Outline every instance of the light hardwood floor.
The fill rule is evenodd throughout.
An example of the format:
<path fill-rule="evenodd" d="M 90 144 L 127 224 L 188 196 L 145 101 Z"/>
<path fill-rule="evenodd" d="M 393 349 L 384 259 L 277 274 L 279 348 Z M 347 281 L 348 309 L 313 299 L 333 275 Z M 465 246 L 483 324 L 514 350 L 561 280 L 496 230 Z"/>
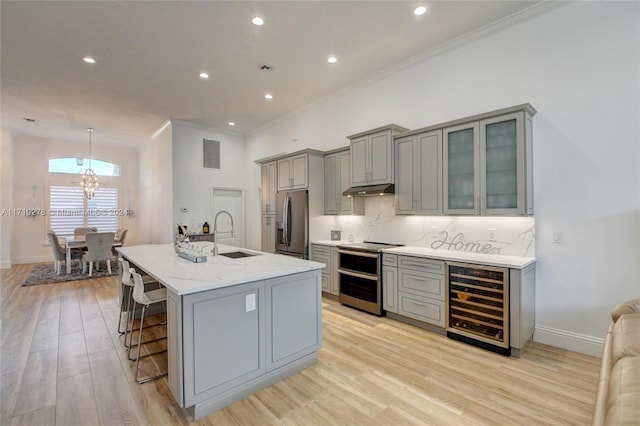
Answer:
<path fill-rule="evenodd" d="M 323 310 L 323 344 L 317 365 L 196 422 L 192 421 L 175 403 L 163 378 L 140 386 L 133 381 L 133 362 L 128 361 L 117 330 L 117 277 L 26 287 L 19 286 L 32 265 L 19 265 L 1 272 L 1 425 L 176 425 L 193 423 L 203 425 L 584 425 L 590 424 L 600 359 L 533 343 L 521 359 L 508 358 L 448 339 L 444 336 L 386 318 L 379 318 L 344 307 L 332 300 L 325 300 Z M 166 354 L 147 358 L 145 370 L 151 373 L 158 368 L 166 368 Z"/>

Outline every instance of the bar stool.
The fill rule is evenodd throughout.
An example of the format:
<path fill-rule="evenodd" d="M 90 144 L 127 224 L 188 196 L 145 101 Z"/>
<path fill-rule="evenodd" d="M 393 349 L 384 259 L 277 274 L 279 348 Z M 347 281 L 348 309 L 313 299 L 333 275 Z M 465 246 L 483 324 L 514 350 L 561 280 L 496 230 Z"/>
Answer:
<path fill-rule="evenodd" d="M 130 265 L 128 261 L 122 258 L 118 258 L 121 274 L 121 283 L 123 287 L 127 289 L 127 295 L 124 295 L 126 299 L 121 300 L 120 312 L 118 326 L 118 332 L 120 335 L 124 335 L 124 346 L 128 348 L 127 337 L 129 323 L 133 314 L 132 308 L 133 298 L 132 296 L 134 283 L 131 278 Z M 158 288 L 162 287 L 159 282 L 150 276 L 146 275 L 142 277 L 144 284 L 157 284 Z M 122 316 L 123 311 L 127 313 L 127 320 L 125 326 L 125 331 L 121 330 Z M 134 329 L 136 332 L 138 329 Z"/>
<path fill-rule="evenodd" d="M 144 318 L 147 307 L 153 304 L 160 303 L 165 303 L 167 298 L 167 293 L 166 288 L 145 291 L 144 283 L 141 275 L 134 271 L 136 269 L 130 268 L 131 274 L 134 284 L 132 295 L 134 301 L 133 310 L 134 312 L 137 304 L 142 305 L 142 309 L 139 328 L 137 348 L 135 379 L 137 383 L 141 384 L 167 375 L 167 373 L 141 379 L 138 377 L 139 369 L 139 364 L 140 358 L 166 352 L 166 349 L 141 356 L 142 335 L 144 324 Z M 127 352 L 129 360 L 134 360 L 130 355 L 132 345 L 131 340 Z M 134 320 L 132 317 L 131 326 L 129 332 L 131 336 L 133 333 L 133 324 Z M 151 340 L 143 343 L 148 343 L 159 340 L 166 339 L 165 338 Z"/>

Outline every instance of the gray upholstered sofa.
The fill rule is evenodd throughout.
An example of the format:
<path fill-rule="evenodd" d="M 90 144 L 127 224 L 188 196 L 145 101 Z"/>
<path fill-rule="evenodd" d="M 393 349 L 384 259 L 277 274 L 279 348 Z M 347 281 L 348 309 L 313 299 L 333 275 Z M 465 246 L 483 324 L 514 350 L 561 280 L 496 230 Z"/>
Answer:
<path fill-rule="evenodd" d="M 602 359 L 592 424 L 596 426 L 605 425 L 640 425 L 640 299 L 634 299 L 623 303 L 615 307 L 612 313 L 612 323 L 606 336 Z"/>

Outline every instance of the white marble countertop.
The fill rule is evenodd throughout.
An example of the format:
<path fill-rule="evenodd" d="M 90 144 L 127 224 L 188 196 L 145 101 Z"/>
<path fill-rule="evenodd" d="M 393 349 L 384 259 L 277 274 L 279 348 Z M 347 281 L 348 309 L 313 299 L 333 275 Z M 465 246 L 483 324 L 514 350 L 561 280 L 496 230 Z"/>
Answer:
<path fill-rule="evenodd" d="M 116 248 L 126 258 L 174 292 L 183 295 L 281 276 L 324 268 L 325 264 L 282 255 L 271 254 L 237 247 L 218 244 L 219 253 L 224 253 L 240 251 L 259 255 L 255 256 L 234 259 L 223 256 L 208 255 L 207 262 L 195 263 L 182 258 L 174 251 L 173 244 L 163 244 L 159 245 L 141 245 Z M 214 243 L 203 241 L 192 243 L 202 247 L 204 251 L 210 251 Z"/>
<path fill-rule="evenodd" d="M 402 246 L 383 250 L 384 253 L 421 257 L 444 260 L 456 261 L 473 263 L 491 266 L 507 267 L 517 269 L 522 269 L 534 263 L 536 259 L 532 257 L 524 257 L 504 255 L 484 254 L 445 250 L 436 250 L 427 248 L 410 246 Z"/>

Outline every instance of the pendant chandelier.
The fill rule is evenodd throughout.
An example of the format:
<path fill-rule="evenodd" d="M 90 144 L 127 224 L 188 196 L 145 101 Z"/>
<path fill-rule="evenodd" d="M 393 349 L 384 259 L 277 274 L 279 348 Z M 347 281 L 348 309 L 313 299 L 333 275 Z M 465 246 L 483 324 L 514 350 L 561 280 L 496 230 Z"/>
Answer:
<path fill-rule="evenodd" d="M 87 199 L 93 199 L 97 190 L 98 190 L 99 186 L 98 180 L 96 174 L 91 167 L 91 161 L 92 157 L 91 152 L 91 135 L 95 129 L 91 128 L 87 128 L 89 135 L 89 166 L 82 174 L 82 179 L 80 185 Z"/>

